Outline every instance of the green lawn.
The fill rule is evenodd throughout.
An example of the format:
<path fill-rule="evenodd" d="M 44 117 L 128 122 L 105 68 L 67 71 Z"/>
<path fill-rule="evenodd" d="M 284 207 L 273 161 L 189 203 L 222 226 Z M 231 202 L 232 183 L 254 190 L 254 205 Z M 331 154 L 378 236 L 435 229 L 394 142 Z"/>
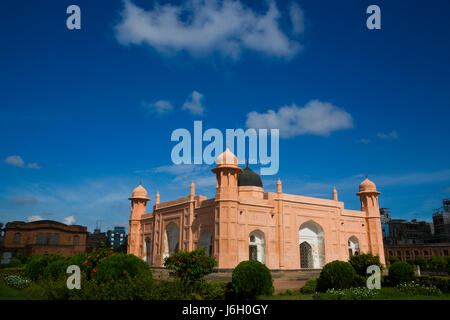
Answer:
<path fill-rule="evenodd" d="M 0 279 L 0 300 L 43 300 L 45 296 L 43 290 L 39 285 L 33 284 L 29 287 L 21 290 L 10 287 L 5 283 L 3 279 Z M 444 294 L 440 296 L 413 296 L 404 294 L 398 291 L 396 288 L 384 287 L 377 296 L 371 299 L 374 300 L 450 300 L 450 294 Z M 290 295 L 284 294 L 278 294 L 270 296 L 266 295 L 257 298 L 261 300 L 313 300 L 313 295 L 309 294 L 302 294 L 297 291 Z M 323 296 L 318 299 L 321 300 L 326 300 L 330 298 Z"/>
<path fill-rule="evenodd" d="M 0 279 L 0 300 L 42 300 L 43 294 L 43 289 L 37 285 L 33 283 L 30 287 L 23 289 L 19 290 L 9 286 L 5 283 L 3 279 Z"/>
<path fill-rule="evenodd" d="M 402 293 L 398 290 L 394 288 L 388 287 L 383 287 L 378 295 L 369 300 L 450 300 L 450 294 L 445 294 L 438 296 L 414 295 L 409 295 Z M 258 299 L 265 300 L 313 300 L 313 295 L 306 294 L 302 294 L 296 291 L 293 295 L 279 294 L 271 296 L 266 295 L 258 297 Z M 322 300 L 329 300 L 330 298 L 324 295 L 315 299 Z"/>
<path fill-rule="evenodd" d="M 297 294 L 299 293 L 292 295 L 276 295 L 268 296 L 266 295 L 258 297 L 258 299 L 263 300 L 313 300 L 312 295 L 302 294 Z"/>

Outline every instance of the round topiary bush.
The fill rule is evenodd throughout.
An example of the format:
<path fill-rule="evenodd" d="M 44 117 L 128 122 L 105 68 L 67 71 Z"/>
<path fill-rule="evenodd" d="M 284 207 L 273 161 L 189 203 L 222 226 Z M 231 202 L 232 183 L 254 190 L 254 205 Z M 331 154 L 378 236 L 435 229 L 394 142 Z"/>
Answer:
<path fill-rule="evenodd" d="M 395 262 L 399 262 L 401 261 L 398 257 L 392 256 L 390 257 L 389 258 L 389 264 L 391 265 L 395 263 Z"/>
<path fill-rule="evenodd" d="M 325 292 L 329 289 L 346 289 L 351 287 L 354 282 L 357 275 L 356 272 L 350 263 L 342 261 L 336 260 L 325 265 L 322 270 L 319 277 L 316 290 L 319 292 Z"/>
<path fill-rule="evenodd" d="M 254 260 L 247 260 L 249 261 L 244 261 L 238 264 L 233 271 L 232 276 L 232 286 L 236 296 L 241 299 L 253 299 L 260 295 L 264 294 L 271 295 L 274 290 L 272 282 L 272 278 L 270 270 L 261 262 Z"/>
<path fill-rule="evenodd" d="M 92 270 L 93 274 L 92 273 L 93 278 L 99 283 L 105 283 L 110 281 L 114 281 L 129 278 L 127 277 L 133 278 L 139 275 L 145 275 L 151 277 L 152 273 L 150 268 L 148 264 L 134 255 L 120 253 L 115 255 L 110 256 L 101 262 Z"/>
<path fill-rule="evenodd" d="M 389 281 L 391 285 L 395 286 L 402 283 L 406 282 L 410 282 L 414 280 L 415 278 L 414 267 L 411 265 L 405 262 L 396 262 L 390 266 L 389 271 Z"/>
<path fill-rule="evenodd" d="M 67 268 L 69 265 L 67 260 L 63 259 L 56 259 L 58 260 L 50 261 L 48 264 L 43 273 L 43 278 L 48 279 L 56 280 L 65 277 Z"/>
<path fill-rule="evenodd" d="M 304 294 L 313 294 L 316 292 L 317 282 L 318 279 L 316 278 L 311 278 L 309 279 L 308 279 L 303 287 L 301 287 L 300 292 Z"/>
<path fill-rule="evenodd" d="M 420 268 L 425 269 L 427 267 L 427 263 L 425 259 L 420 257 L 416 257 L 414 260 L 414 264 L 420 266 Z"/>
<path fill-rule="evenodd" d="M 374 265 L 378 266 L 381 270 L 382 269 L 382 265 L 380 261 L 380 259 L 378 255 L 374 255 L 370 253 L 365 253 L 367 254 L 352 255 L 349 260 L 349 262 L 355 270 L 358 275 L 364 277 L 368 276 L 367 275 L 367 270 L 369 266 Z"/>
<path fill-rule="evenodd" d="M 25 276 L 30 279 L 34 281 L 38 280 L 38 279 L 43 277 L 45 270 L 49 263 L 50 263 L 57 260 L 61 258 L 59 256 L 49 255 L 35 255 L 30 258 L 26 265 L 25 272 Z"/>

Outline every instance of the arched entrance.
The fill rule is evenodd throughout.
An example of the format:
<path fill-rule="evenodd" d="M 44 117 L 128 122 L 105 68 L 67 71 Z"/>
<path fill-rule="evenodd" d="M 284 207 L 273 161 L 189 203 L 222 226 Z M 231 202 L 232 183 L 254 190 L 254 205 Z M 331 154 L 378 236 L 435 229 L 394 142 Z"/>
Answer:
<path fill-rule="evenodd" d="M 200 241 L 200 248 L 203 247 L 207 248 L 206 249 L 206 253 L 209 257 L 212 253 L 212 237 L 211 232 L 207 231 L 203 231 L 201 234 Z"/>
<path fill-rule="evenodd" d="M 300 268 L 321 268 L 325 263 L 325 251 L 323 230 L 321 226 L 314 221 L 310 220 L 302 224 L 299 229 L 299 239 L 300 261 Z"/>
<path fill-rule="evenodd" d="M 300 256 L 301 268 L 313 268 L 313 264 L 312 249 L 311 245 L 308 242 L 304 241 L 304 242 L 300 244 Z"/>
<path fill-rule="evenodd" d="M 150 238 L 146 238 L 145 241 L 145 246 L 146 262 L 150 264 L 151 265 L 151 250 L 151 245 Z"/>
<path fill-rule="evenodd" d="M 263 232 L 259 230 L 254 230 L 256 231 L 251 232 L 249 236 L 249 260 L 256 260 L 260 262 L 265 264 L 265 255 L 266 257 L 265 250 L 265 236 Z"/>
<path fill-rule="evenodd" d="M 170 254 L 177 253 L 179 249 L 179 231 L 178 226 L 174 223 L 173 222 L 168 224 L 165 230 L 164 249 L 164 253 L 163 258 L 168 257 Z"/>
<path fill-rule="evenodd" d="M 360 250 L 359 245 L 359 239 L 354 236 L 353 236 L 349 238 L 348 242 L 348 246 L 349 256 L 356 255 L 354 254 L 359 254 Z"/>

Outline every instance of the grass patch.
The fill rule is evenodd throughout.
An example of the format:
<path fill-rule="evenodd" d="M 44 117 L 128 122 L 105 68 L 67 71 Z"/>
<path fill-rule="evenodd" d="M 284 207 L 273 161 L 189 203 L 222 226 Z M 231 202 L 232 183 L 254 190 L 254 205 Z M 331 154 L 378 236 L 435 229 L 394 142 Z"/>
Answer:
<path fill-rule="evenodd" d="M 260 300 L 312 300 L 312 295 L 310 294 L 302 294 L 286 295 L 282 295 L 279 294 L 270 296 L 266 295 L 260 296 L 257 298 Z"/>
<path fill-rule="evenodd" d="M 2 278 L 0 280 L 0 300 L 41 300 L 45 299 L 44 291 L 45 290 L 38 285 L 34 284 L 24 289 L 18 289 L 8 286 Z"/>

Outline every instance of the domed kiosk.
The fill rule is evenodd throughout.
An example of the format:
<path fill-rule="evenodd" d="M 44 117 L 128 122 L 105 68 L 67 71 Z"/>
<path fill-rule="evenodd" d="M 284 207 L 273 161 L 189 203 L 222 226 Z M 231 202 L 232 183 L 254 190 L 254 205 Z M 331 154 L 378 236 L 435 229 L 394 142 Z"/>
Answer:
<path fill-rule="evenodd" d="M 238 187 L 240 196 L 249 197 L 253 197 L 261 199 L 264 197 L 264 191 L 262 181 L 259 175 L 252 170 L 248 166 L 248 161 L 247 165 L 243 172 L 238 175 Z"/>

